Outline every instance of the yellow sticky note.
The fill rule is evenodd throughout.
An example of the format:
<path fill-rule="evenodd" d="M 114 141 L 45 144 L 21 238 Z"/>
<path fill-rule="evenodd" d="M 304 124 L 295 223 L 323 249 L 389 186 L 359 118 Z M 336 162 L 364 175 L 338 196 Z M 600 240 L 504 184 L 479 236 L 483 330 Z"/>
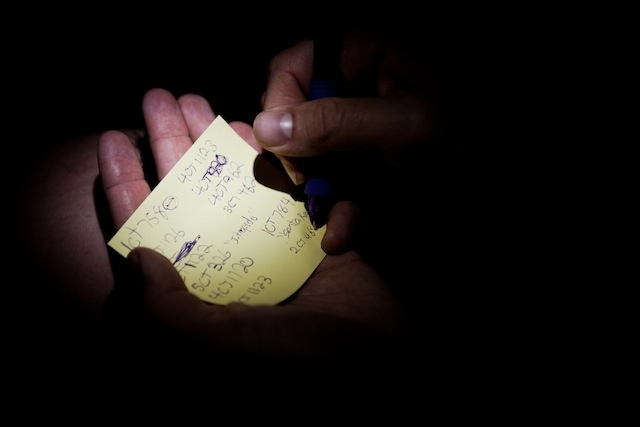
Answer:
<path fill-rule="evenodd" d="M 303 202 L 297 201 L 288 193 L 263 185 L 255 178 L 254 165 L 259 154 L 241 138 L 220 115 L 211 124 L 107 244 L 124 257 L 135 247 L 149 247 L 166 256 L 179 272 L 188 290 L 204 301 L 221 305 L 238 302 L 254 305 L 276 305 L 298 290 L 326 255 L 320 245 L 327 226 L 314 230 Z"/>

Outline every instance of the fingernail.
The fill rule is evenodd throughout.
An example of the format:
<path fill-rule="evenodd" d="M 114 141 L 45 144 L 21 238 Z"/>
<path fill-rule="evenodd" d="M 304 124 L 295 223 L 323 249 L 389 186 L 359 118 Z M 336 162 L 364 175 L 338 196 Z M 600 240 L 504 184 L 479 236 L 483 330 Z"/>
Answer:
<path fill-rule="evenodd" d="M 254 131 L 258 140 L 262 143 L 268 146 L 278 146 L 284 144 L 291 138 L 293 123 L 291 113 L 280 111 L 270 111 L 268 112 L 262 112 L 257 115 L 253 123 Z"/>

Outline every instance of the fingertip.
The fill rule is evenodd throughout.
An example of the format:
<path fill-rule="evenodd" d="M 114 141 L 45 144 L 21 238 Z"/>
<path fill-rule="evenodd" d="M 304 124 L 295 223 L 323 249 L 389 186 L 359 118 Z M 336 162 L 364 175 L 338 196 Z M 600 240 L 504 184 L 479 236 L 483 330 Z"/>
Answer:
<path fill-rule="evenodd" d="M 143 96 L 142 101 L 143 106 L 149 103 L 154 103 L 156 99 L 165 97 L 170 96 L 174 96 L 168 90 L 160 87 L 156 87 L 150 89 L 145 92 Z"/>
<path fill-rule="evenodd" d="M 142 279 L 145 284 L 152 284 L 151 289 L 156 289 L 160 290 L 164 289 L 175 288 L 175 283 L 180 283 L 182 286 L 182 280 L 178 273 L 168 258 L 152 249 L 143 247 L 138 247 L 129 252 L 127 259 L 134 268 L 139 272 Z"/>
<path fill-rule="evenodd" d="M 293 130 L 293 117 L 288 111 L 263 111 L 256 116 L 253 123 L 254 134 L 261 145 L 268 149 L 273 147 L 277 147 L 286 144 L 291 138 Z"/>
<path fill-rule="evenodd" d="M 118 130 L 107 130 L 100 134 L 98 144 L 99 154 L 107 154 L 113 147 L 117 142 L 123 140 L 126 136 L 124 133 Z"/>
<path fill-rule="evenodd" d="M 336 255 L 348 250 L 351 245 L 358 222 L 361 215 L 361 209 L 357 204 L 351 201 L 339 201 L 334 206 L 329 214 L 326 231 L 321 244 L 322 249 L 328 254 Z"/>
<path fill-rule="evenodd" d="M 147 276 L 151 268 L 152 267 L 148 264 L 153 262 L 153 255 L 149 252 L 154 252 L 147 248 L 142 247 L 138 247 L 133 249 L 128 253 L 126 258 L 130 265 L 137 271 L 138 271 L 144 280 Z"/>
<path fill-rule="evenodd" d="M 233 121 L 228 124 L 240 137 L 259 153 L 262 154 L 264 150 L 263 150 L 262 146 L 258 143 L 255 137 L 252 126 L 244 122 L 238 121 Z"/>
<path fill-rule="evenodd" d="M 133 250 L 128 254 L 127 259 L 139 276 L 136 285 L 140 284 L 143 307 L 147 314 L 161 325 L 167 326 L 176 332 L 181 330 L 190 334 L 208 322 L 210 311 L 210 305 L 206 304 L 188 290 L 180 274 L 166 256 L 152 249 L 140 247 Z"/>

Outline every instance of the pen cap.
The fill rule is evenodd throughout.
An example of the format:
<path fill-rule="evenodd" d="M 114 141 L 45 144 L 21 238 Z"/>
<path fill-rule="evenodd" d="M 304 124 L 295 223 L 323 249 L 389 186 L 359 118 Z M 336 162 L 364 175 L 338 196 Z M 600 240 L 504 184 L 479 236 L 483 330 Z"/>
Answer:
<path fill-rule="evenodd" d="M 342 42 L 342 36 L 338 33 L 329 33 L 325 32 L 314 39 L 313 76 L 310 85 L 309 100 L 338 96 L 338 89 L 341 79 L 340 61 Z"/>
<path fill-rule="evenodd" d="M 326 179 L 320 178 L 309 178 L 305 183 L 304 193 L 307 195 L 318 196 L 330 196 L 333 194 L 333 190 L 330 181 Z"/>
<path fill-rule="evenodd" d="M 337 86 L 338 84 L 336 80 L 326 80 L 312 79 L 311 84 L 309 96 L 309 100 L 313 100 L 328 97 L 332 97 L 337 96 Z"/>

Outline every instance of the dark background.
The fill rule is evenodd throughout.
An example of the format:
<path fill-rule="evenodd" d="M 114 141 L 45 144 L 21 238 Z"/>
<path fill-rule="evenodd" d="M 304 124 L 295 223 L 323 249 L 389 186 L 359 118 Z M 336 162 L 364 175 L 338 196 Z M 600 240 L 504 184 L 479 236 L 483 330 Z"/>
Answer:
<path fill-rule="evenodd" d="M 473 89 L 476 76 L 485 74 L 492 46 L 488 42 L 495 32 L 487 22 L 481 22 L 473 10 L 460 10 L 438 5 L 403 8 L 399 2 L 393 10 L 339 12 L 333 11 L 331 18 L 309 17 L 309 12 L 293 10 L 287 17 L 253 8 L 227 5 L 211 10 L 158 10 L 134 12 L 115 8 L 88 13 L 82 11 L 40 10 L 38 16 L 5 37 L 4 68 L 11 128 L 18 140 L 11 143 L 14 148 L 47 146 L 59 140 L 89 132 L 132 126 L 142 126 L 141 101 L 143 94 L 152 87 L 166 87 L 177 96 L 189 92 L 201 94 L 208 99 L 216 113 L 224 116 L 226 120 L 241 120 L 251 123 L 260 109 L 260 96 L 264 88 L 268 61 L 273 55 L 313 32 L 321 24 L 329 28 L 369 26 L 389 32 L 408 34 L 447 82 L 452 105 L 462 108 L 464 104 L 452 100 Z"/>
<path fill-rule="evenodd" d="M 96 23 L 80 23 L 72 28 L 62 28 L 33 41 L 36 45 L 19 52 L 19 62 L 11 64 L 21 70 L 16 77 L 17 85 L 10 88 L 16 93 L 17 119 L 24 122 L 28 134 L 23 137 L 38 144 L 49 144 L 58 140 L 90 132 L 129 126 L 142 126 L 141 100 L 144 93 L 152 87 L 165 87 L 177 96 L 188 92 L 200 94 L 208 98 L 215 112 L 230 120 L 242 120 L 250 123 L 260 109 L 260 94 L 264 87 L 268 59 L 301 36 L 302 29 L 262 36 L 230 34 L 220 29 L 210 31 L 200 28 L 189 30 L 185 28 L 170 31 L 143 26 L 124 31 L 117 27 L 123 23 L 111 22 L 117 28 L 96 27 Z"/>
<path fill-rule="evenodd" d="M 164 87 L 178 96 L 185 93 L 196 93 L 207 97 L 215 112 L 229 121 L 239 120 L 251 123 L 260 109 L 260 97 L 265 86 L 267 65 L 270 58 L 303 37 L 309 36 L 314 23 L 309 21 L 305 13 L 272 17 L 264 16 L 247 6 L 251 20 L 241 10 L 194 10 L 147 15 L 115 10 L 101 11 L 30 23 L 11 36 L 5 55 L 5 77 L 9 95 L 6 150 L 14 158 L 24 159 L 70 138 L 92 132 L 144 125 L 141 110 L 142 95 L 152 87 Z M 334 25 L 378 25 L 415 35 L 415 46 L 422 48 L 442 80 L 448 115 L 461 139 L 471 131 L 470 112 L 480 106 L 486 115 L 489 104 L 480 97 L 490 84 L 477 85 L 492 71 L 492 29 L 477 21 L 473 12 L 421 7 L 386 11 L 371 15 L 355 14 L 352 22 L 346 16 Z M 61 360 L 75 351 L 72 360 L 96 354 L 84 347 L 87 342 L 100 350 L 102 345 L 93 342 L 90 329 L 76 324 L 83 320 L 52 301 L 41 300 L 32 304 L 23 298 L 34 293 L 23 287 L 14 310 L 6 311 L 18 322 L 36 332 L 40 322 L 45 333 L 55 331 L 57 336 L 40 337 L 32 350 L 39 351 L 48 346 L 53 352 L 45 357 Z M 12 267 L 18 275 L 21 268 L 38 268 L 18 263 Z M 40 10 L 40 16 L 55 12 L 57 17 L 65 12 Z M 419 277 L 407 285 L 422 285 L 424 277 Z M 92 370 L 93 361 L 85 360 L 82 366 Z M 421 253 L 420 244 L 405 249 Z M 19 326 L 11 334 L 22 334 Z M 47 372 L 57 379 L 65 376 Z M 99 378 L 104 380 L 108 375 L 102 372 Z M 29 353 L 29 346 L 18 354 Z M 21 191 L 20 182 L 13 189 Z M 4 173 L 15 173 L 9 167 Z M 28 173 L 27 165 L 20 173 Z M 36 362 L 41 356 L 33 355 Z"/>
<path fill-rule="evenodd" d="M 547 194 L 532 194 L 527 182 L 556 178 L 545 161 L 527 169 L 536 153 L 555 159 L 556 132 L 539 131 L 551 120 L 554 106 L 563 118 L 569 103 L 557 103 L 554 92 L 566 93 L 566 86 L 580 79 L 563 68 L 587 32 L 574 30 L 568 25 L 581 19 L 574 9 L 564 16 L 555 8 L 532 6 L 445 5 L 392 2 L 373 12 L 356 9 L 341 22 L 362 22 L 413 35 L 442 78 L 448 114 L 455 132 L 470 147 L 470 166 L 460 178 L 482 190 L 479 197 L 451 206 L 462 209 L 448 223 L 464 218 L 458 235 L 462 257 L 439 267 L 452 273 L 448 304 L 418 298 L 412 302 L 417 312 L 426 313 L 427 332 L 417 338 L 426 345 L 426 358 L 406 380 L 412 398 L 402 409 L 418 408 L 420 417 L 432 416 L 433 393 L 453 405 L 440 407 L 448 416 L 466 412 L 472 416 L 497 408 L 498 415 L 524 397 L 518 391 L 532 384 L 533 408 L 523 414 L 538 413 L 551 392 L 559 403 L 567 401 L 554 380 L 542 384 L 558 371 L 544 371 L 557 363 L 558 349 L 538 346 L 547 331 L 529 333 L 541 323 L 552 323 L 555 307 L 576 304 L 574 299 L 557 297 L 576 272 L 550 272 L 549 265 L 563 265 L 571 247 L 555 244 L 555 229 L 546 230 L 563 206 L 537 205 Z M 152 87 L 165 87 L 177 96 L 189 92 L 202 94 L 225 119 L 251 122 L 260 109 L 259 98 L 264 88 L 266 65 L 274 54 L 309 33 L 311 14 L 326 13 L 332 18 L 343 10 L 324 11 L 315 4 L 270 4 L 268 13 L 250 4 L 153 5 L 138 12 L 111 2 L 65 8 L 62 4 L 28 5 L 29 10 L 7 12 L 2 27 L 2 135 L 5 214 L 13 215 L 13 202 L 32 166 L 31 156 L 73 136 L 115 128 L 143 125 L 140 99 Z M 4 388 L 13 400 L 40 404 L 61 395 L 66 400 L 59 410 L 66 416 L 78 408 L 76 397 L 95 400 L 90 393 L 116 383 L 108 402 L 96 399 L 100 415 L 123 405 L 122 394 L 137 396 L 131 384 L 151 377 L 163 384 L 165 371 L 148 372 L 144 379 L 117 375 L 109 382 L 114 363 L 125 361 L 135 370 L 147 367 L 149 360 L 132 359 L 128 349 L 111 350 L 106 357 L 94 358 L 104 347 L 80 317 L 28 279 L 25 273 L 38 269 L 12 244 L 22 237 L 7 222 L 2 304 L 4 332 L 2 336 L 5 376 Z M 222 386 L 199 371 L 195 374 L 210 388 L 203 394 L 187 393 L 198 404 L 209 404 L 214 410 Z M 430 270 L 424 276 L 408 277 L 405 286 L 432 292 Z M 416 259 L 433 241 L 401 246 Z M 420 211 L 422 191 L 417 185 L 413 197 L 406 200 Z M 333 395 L 323 389 L 325 399 L 311 413 L 326 410 Z M 581 21 L 586 26 L 600 34 L 599 19 Z M 391 398 L 400 394 L 402 389 L 375 387 Z M 431 351 L 453 355 L 449 361 L 431 357 Z M 591 380 L 586 369 L 578 385 Z M 490 402 L 479 411 L 473 402 Z M 375 380 L 379 366 L 371 366 L 371 375 Z M 523 184 L 521 174 L 534 171 Z M 559 27 L 569 38 L 556 37 Z M 277 414 L 290 410 L 284 403 Z M 376 414 L 380 405 L 366 408 Z M 132 408 L 141 401 L 131 399 Z"/>

